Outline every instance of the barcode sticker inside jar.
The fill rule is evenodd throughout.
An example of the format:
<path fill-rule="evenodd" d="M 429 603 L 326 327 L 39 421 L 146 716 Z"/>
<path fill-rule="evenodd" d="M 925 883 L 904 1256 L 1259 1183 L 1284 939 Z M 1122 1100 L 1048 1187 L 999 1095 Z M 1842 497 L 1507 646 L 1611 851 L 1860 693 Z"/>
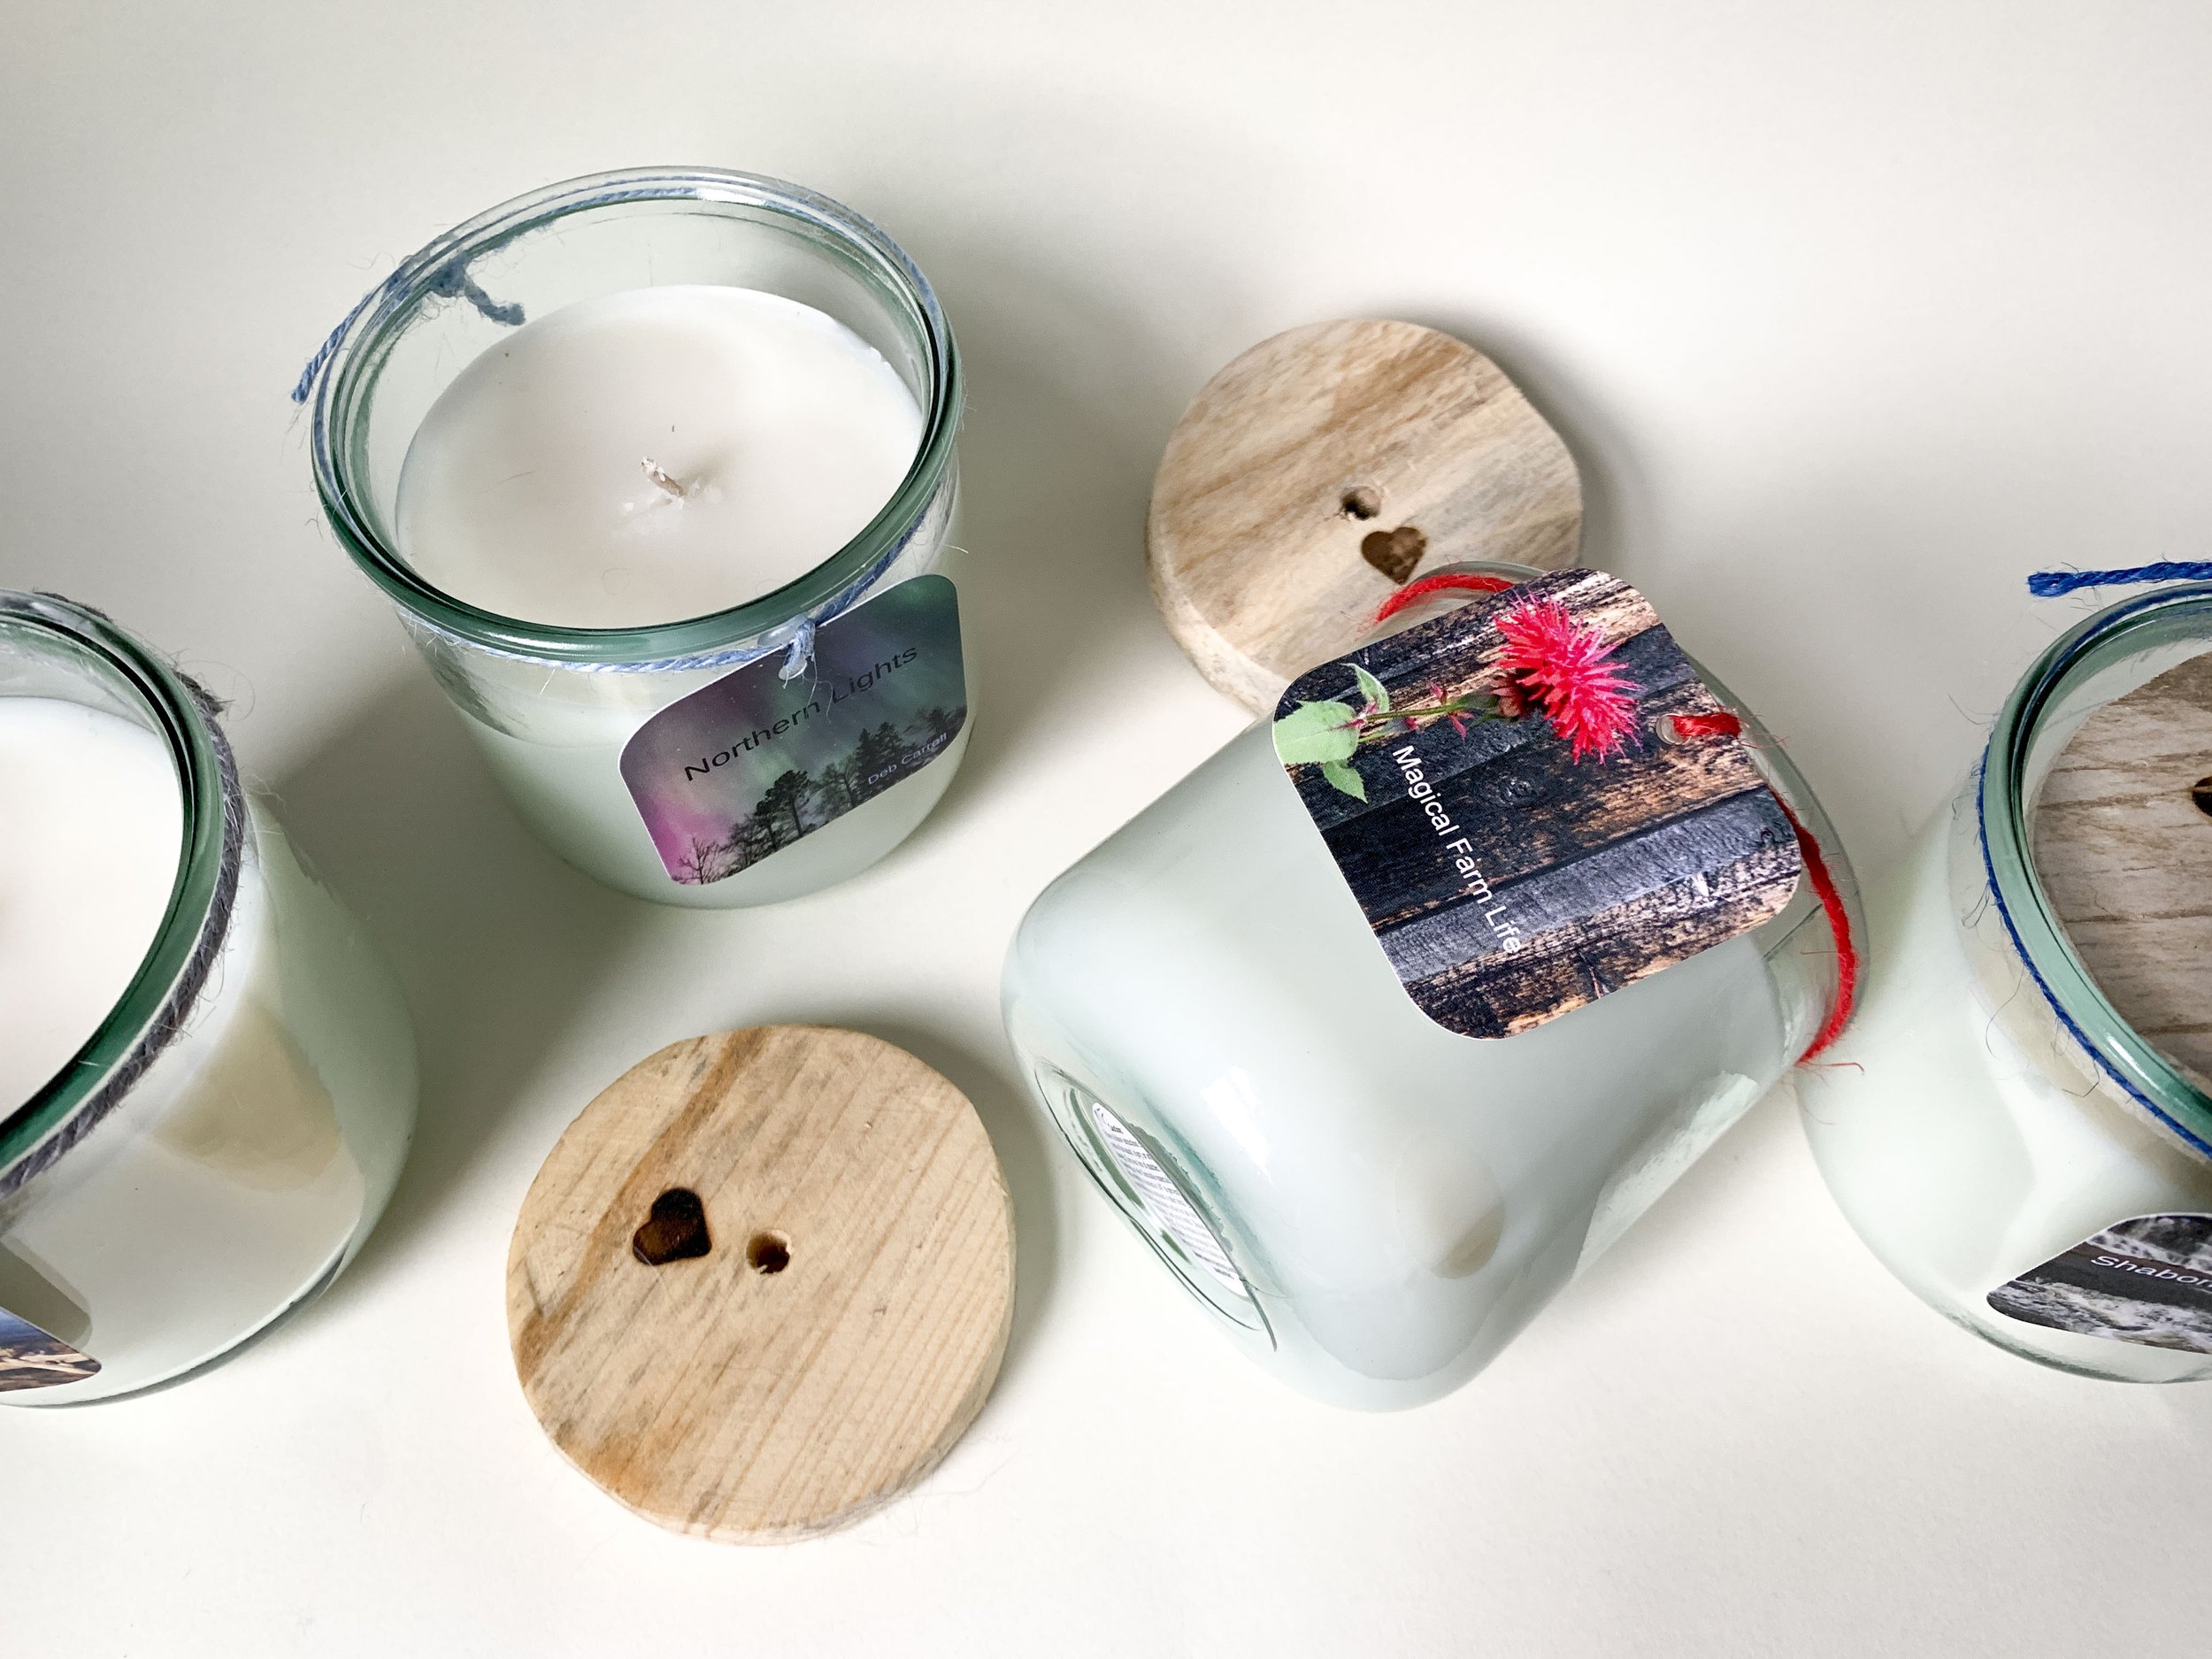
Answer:
<path fill-rule="evenodd" d="M 1103 1144 L 1151 1218 L 1215 1279 L 1239 1297 L 1248 1298 L 1249 1291 L 1215 1234 L 1173 1180 L 1135 1135 L 1102 1104 L 1094 1102 L 1089 1109 Z"/>

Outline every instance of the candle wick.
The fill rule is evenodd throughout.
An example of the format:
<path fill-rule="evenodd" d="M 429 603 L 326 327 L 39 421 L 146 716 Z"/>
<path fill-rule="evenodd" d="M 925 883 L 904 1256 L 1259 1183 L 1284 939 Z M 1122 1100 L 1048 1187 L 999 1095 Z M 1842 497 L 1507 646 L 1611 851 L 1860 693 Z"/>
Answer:
<path fill-rule="evenodd" d="M 674 498 L 681 500 L 688 494 L 688 487 L 677 480 L 649 457 L 642 459 L 641 465 L 649 480 Z"/>

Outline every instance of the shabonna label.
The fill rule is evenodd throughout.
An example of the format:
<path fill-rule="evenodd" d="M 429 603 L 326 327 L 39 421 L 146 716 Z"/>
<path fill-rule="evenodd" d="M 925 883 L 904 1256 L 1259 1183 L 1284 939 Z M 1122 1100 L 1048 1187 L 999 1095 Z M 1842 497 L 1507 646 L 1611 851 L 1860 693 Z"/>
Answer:
<path fill-rule="evenodd" d="M 2212 1215 L 2180 1213 L 2141 1217 L 2115 1223 L 2073 1248 L 1988 1293 L 1987 1304 L 1998 1313 L 2024 1323 L 2092 1337 L 2200 1354 L 2212 1354 Z"/>

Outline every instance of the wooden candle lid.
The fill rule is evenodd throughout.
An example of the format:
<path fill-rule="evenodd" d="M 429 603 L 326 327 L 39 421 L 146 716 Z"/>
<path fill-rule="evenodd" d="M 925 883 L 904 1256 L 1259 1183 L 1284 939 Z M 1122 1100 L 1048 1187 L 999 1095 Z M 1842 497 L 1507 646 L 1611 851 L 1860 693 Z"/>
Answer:
<path fill-rule="evenodd" d="M 514 1358 L 528 1403 L 556 1445 L 590 1479 L 639 1514 L 672 1529 L 728 1541 L 775 1543 L 827 1532 L 863 1517 L 913 1484 L 949 1451 L 978 1412 L 1000 1368 L 1012 1311 L 1014 1240 L 1010 1202 L 986 1132 L 964 1095 L 903 1049 L 849 1030 L 771 1025 L 680 1041 L 641 1062 L 597 1096 L 562 1136 L 528 1192 L 510 1248 L 507 1308 Z"/>
<path fill-rule="evenodd" d="M 2045 782 L 2033 818 L 2033 854 L 2038 875 L 2081 961 L 2115 1010 L 2145 1039 L 2199 1083 L 2212 1076 L 2212 1019 L 2207 1014 L 2207 986 L 2212 982 L 2212 656 L 2200 656 L 2164 672 L 2093 714 L 2070 741 Z"/>
<path fill-rule="evenodd" d="M 1395 320 L 1342 320 L 1295 328 L 1261 342 L 1227 365 L 1202 389 L 1174 429 L 1156 474 L 1147 526 L 1151 589 L 1172 634 L 1210 684 L 1256 711 L 1271 713 L 1289 680 L 1354 648 L 1371 628 L 1376 607 L 1399 585 L 1442 564 L 1494 559 L 1557 570 L 1571 564 L 1578 545 L 1581 510 L 1578 469 L 1563 443 L 1501 369 L 1471 347 L 1434 330 Z"/>

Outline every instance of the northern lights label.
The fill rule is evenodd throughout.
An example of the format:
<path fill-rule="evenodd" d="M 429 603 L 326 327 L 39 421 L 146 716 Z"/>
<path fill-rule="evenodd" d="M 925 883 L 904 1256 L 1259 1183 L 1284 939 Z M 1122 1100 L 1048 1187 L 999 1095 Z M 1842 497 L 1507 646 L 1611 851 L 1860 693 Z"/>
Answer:
<path fill-rule="evenodd" d="M 956 596 L 950 580 L 933 573 L 905 581 L 818 627 L 806 672 L 786 681 L 781 652 L 747 664 L 656 713 L 623 749 L 619 768 L 670 877 L 681 884 L 702 885 L 727 879 L 780 850 L 918 772 L 950 746 L 968 718 Z"/>

